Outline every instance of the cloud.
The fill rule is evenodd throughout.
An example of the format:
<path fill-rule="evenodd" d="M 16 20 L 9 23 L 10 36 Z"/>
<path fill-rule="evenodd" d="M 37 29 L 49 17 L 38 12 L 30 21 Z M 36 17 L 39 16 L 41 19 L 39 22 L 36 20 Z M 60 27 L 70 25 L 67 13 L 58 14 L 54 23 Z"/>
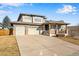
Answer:
<path fill-rule="evenodd" d="M 26 6 L 32 6 L 34 4 L 30 3 L 0 3 L 0 9 L 8 8 L 9 9 L 14 8 L 12 7 L 18 8 L 25 5 Z"/>
<path fill-rule="evenodd" d="M 1 10 L 0 9 L 0 14 L 6 14 L 13 13 L 11 11 Z"/>
<path fill-rule="evenodd" d="M 9 8 L 14 7 L 18 7 L 20 5 L 15 4 L 5 3 L 1 3 L 0 5 L 0 9 Z"/>
<path fill-rule="evenodd" d="M 23 3 L 8 3 L 3 5 L 12 6 L 18 7 L 24 5 Z"/>
<path fill-rule="evenodd" d="M 14 12 L 13 10 L 12 12 L 12 8 L 14 7 L 16 7 L 17 8 L 24 5 L 27 6 L 32 6 L 34 4 L 30 3 L 1 3 L 0 6 L 0 15 L 3 14 L 8 14 L 9 13 L 10 14 Z M 12 7 L 12 6 L 13 6 L 13 7 Z"/>
<path fill-rule="evenodd" d="M 4 3 L 0 4 L 0 6 L 4 7 L 3 6 L 5 7 L 6 6 L 12 6 L 17 7 L 21 6 L 26 5 L 32 6 L 34 4 L 30 3 Z"/>
<path fill-rule="evenodd" d="M 17 8 L 24 5 L 24 3 L 0 3 L 0 9 L 5 9 L 6 8 L 10 9 L 14 7 Z"/>
<path fill-rule="evenodd" d="M 56 12 L 57 13 L 62 13 L 66 14 L 70 13 L 77 14 L 75 13 L 77 10 L 77 8 L 71 5 L 64 5 L 63 8 L 58 9 Z"/>

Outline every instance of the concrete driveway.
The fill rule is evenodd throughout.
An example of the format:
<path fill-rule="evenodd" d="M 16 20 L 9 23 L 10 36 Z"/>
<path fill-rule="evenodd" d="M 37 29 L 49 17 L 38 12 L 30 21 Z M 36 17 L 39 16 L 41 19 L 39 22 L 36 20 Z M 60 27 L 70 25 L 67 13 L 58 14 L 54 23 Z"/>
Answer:
<path fill-rule="evenodd" d="M 73 55 L 79 55 L 79 46 L 73 44 L 68 42 L 66 42 L 55 37 L 44 36 L 40 35 L 28 35 L 24 36 L 16 36 L 16 37 L 20 51 L 21 55 L 24 56 L 63 56 L 66 55 L 64 56 Z"/>

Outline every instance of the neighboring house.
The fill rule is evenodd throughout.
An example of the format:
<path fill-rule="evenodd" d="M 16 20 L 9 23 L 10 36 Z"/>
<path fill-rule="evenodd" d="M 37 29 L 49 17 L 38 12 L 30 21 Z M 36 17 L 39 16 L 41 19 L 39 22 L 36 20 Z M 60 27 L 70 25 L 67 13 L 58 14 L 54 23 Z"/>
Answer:
<path fill-rule="evenodd" d="M 67 26 L 69 23 L 65 23 L 62 21 L 47 21 L 46 17 L 45 16 L 30 14 L 20 14 L 18 19 L 17 22 L 11 22 L 11 24 L 14 28 L 13 31 L 14 29 L 13 34 L 14 35 L 45 35 L 54 36 L 62 34 L 64 35 L 68 35 L 68 31 Z"/>

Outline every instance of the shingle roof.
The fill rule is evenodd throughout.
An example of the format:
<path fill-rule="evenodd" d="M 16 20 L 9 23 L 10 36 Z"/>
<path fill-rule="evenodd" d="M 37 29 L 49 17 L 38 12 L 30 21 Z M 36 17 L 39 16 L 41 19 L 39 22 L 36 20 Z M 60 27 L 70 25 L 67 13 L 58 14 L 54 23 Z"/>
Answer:
<path fill-rule="evenodd" d="M 54 21 L 50 20 L 52 21 L 45 21 L 47 22 L 43 24 L 50 24 L 48 23 L 53 24 L 62 24 L 60 25 L 68 24 L 66 25 L 70 24 L 63 21 Z"/>

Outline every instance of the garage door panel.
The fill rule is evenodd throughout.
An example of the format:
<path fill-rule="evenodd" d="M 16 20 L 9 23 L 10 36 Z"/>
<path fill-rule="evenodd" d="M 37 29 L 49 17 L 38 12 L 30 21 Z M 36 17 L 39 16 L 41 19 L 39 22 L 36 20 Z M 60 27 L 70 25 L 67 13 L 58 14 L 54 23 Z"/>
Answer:
<path fill-rule="evenodd" d="M 25 27 L 23 26 L 17 26 L 16 29 L 16 35 L 25 35 Z"/>
<path fill-rule="evenodd" d="M 35 28 L 28 28 L 28 34 L 31 35 L 39 35 L 39 30 L 38 29 L 34 27 Z"/>

